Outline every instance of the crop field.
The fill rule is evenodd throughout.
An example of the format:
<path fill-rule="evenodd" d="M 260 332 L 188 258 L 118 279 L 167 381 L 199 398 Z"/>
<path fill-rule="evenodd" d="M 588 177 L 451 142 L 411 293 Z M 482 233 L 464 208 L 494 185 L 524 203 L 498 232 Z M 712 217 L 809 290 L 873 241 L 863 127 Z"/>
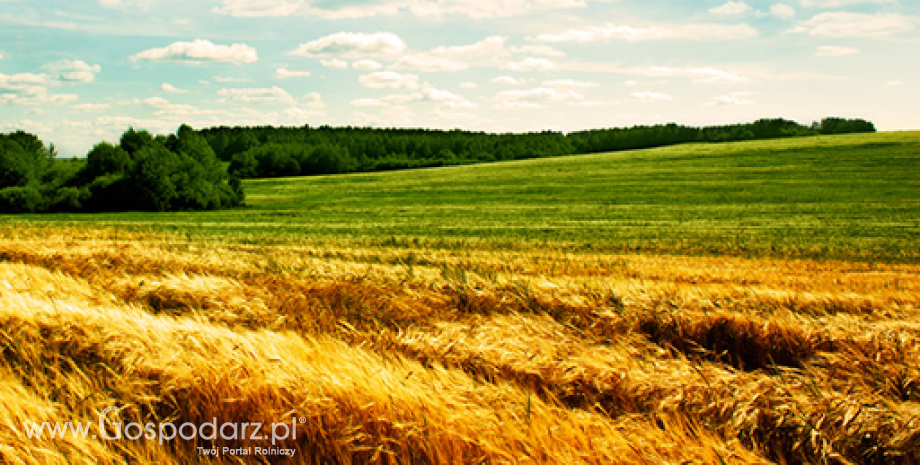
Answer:
<path fill-rule="evenodd" d="M 699 145 L 428 170 L 247 181 L 247 208 L 219 212 L 0 216 L 0 463 L 546 463 L 920 463 L 920 132 Z M 276 441 L 252 436 L 130 439 L 141 428 L 124 428 L 122 439 L 105 439 L 115 424 L 285 424 Z M 37 436 L 30 426 L 44 422 L 86 422 L 88 435 Z M 292 457 L 257 451 L 294 450 Z"/>

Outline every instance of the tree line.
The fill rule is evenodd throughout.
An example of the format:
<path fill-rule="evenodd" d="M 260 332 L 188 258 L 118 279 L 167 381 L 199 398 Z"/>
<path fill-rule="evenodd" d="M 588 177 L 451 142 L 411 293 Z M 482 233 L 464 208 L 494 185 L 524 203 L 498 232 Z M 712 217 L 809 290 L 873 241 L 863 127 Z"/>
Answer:
<path fill-rule="evenodd" d="M 244 197 L 240 180 L 228 174 L 225 164 L 219 160 L 205 139 L 189 126 L 182 125 L 176 134 L 155 137 L 146 131 L 130 129 L 123 134 L 118 145 L 102 142 L 94 146 L 83 160 L 56 160 L 53 145 L 46 147 L 37 136 L 20 131 L 0 135 L 0 211 L 10 213 L 67 212 L 207 210 L 241 205 Z"/>
<path fill-rule="evenodd" d="M 575 154 L 647 148 L 691 142 L 720 142 L 875 131 L 873 123 L 860 119 L 827 118 L 806 126 L 787 119 L 759 119 L 753 123 L 703 127 L 696 127 L 673 124 L 602 129 L 567 133 L 547 131 L 521 134 L 497 134 L 456 130 L 396 129 L 377 129 L 361 127 L 269 127 L 220 127 L 205 129 L 201 132 L 220 159 L 228 163 L 230 172 L 244 178 L 253 178 L 310 175 L 431 167 L 570 155 Z"/>
<path fill-rule="evenodd" d="M 197 131 L 183 124 L 175 134 L 155 136 L 146 131 L 131 128 L 122 135 L 118 144 L 102 142 L 92 147 L 85 159 L 57 160 L 54 144 L 46 146 L 37 136 L 21 131 L 0 135 L 0 213 L 66 212 L 211 210 L 242 205 L 244 195 L 240 178 L 278 177 L 419 168 L 570 155 L 574 154 L 646 148 L 692 142 L 718 142 L 876 131 L 873 123 L 860 119 L 826 118 L 809 126 L 778 118 L 733 125 L 698 127 L 671 124 L 600 129 L 567 133 L 548 131 L 519 134 L 498 134 L 460 130 L 380 129 L 361 127 L 217 127 Z"/>

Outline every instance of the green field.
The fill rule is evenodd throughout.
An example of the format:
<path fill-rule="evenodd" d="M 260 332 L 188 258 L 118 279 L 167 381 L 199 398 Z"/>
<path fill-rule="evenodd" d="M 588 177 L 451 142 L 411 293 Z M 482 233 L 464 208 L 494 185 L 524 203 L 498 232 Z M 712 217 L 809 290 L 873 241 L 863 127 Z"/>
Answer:
<path fill-rule="evenodd" d="M 347 240 L 379 245 L 439 247 L 511 247 L 541 245 L 576 250 L 790 257 L 902 262 L 918 262 L 920 253 L 920 132 L 900 132 L 713 144 L 689 144 L 656 149 L 421 170 L 309 177 L 250 180 L 245 183 L 247 207 L 238 210 L 186 213 L 62 214 L 0 217 L 0 227 L 15 235 L 13 228 L 111 225 L 118 228 L 177 232 L 190 238 L 259 244 L 328 243 Z"/>

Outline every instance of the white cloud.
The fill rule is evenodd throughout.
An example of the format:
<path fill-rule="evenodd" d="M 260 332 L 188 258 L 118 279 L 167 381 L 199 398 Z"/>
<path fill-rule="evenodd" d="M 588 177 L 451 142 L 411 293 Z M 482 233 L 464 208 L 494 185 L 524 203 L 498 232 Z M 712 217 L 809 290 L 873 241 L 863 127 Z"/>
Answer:
<path fill-rule="evenodd" d="M 499 84 L 508 85 L 522 85 L 527 83 L 527 80 L 523 79 L 519 79 L 511 76 L 500 76 L 492 79 L 490 82 Z"/>
<path fill-rule="evenodd" d="M 355 99 L 350 102 L 350 105 L 357 107 L 385 107 L 393 105 L 402 105 L 423 99 L 423 95 L 420 93 L 414 93 L 410 94 L 392 94 L 377 98 L 367 98 Z"/>
<path fill-rule="evenodd" d="M 372 56 L 388 56 L 399 55 L 405 51 L 407 45 L 399 37 L 392 33 L 380 32 L 371 34 L 342 32 L 320 38 L 310 42 L 302 44 L 290 54 L 311 57 L 323 57 L 356 58 Z"/>
<path fill-rule="evenodd" d="M 336 59 L 323 59 L 319 62 L 325 67 L 337 69 L 346 69 L 349 65 L 347 61 Z"/>
<path fill-rule="evenodd" d="M 62 82 L 52 78 L 46 74 L 25 73 L 10 75 L 0 73 L 0 104 L 9 104 L 21 106 L 48 106 L 69 104 L 79 99 L 76 94 L 54 94 L 49 91 L 49 87 Z"/>
<path fill-rule="evenodd" d="M 326 107 L 326 105 L 322 98 L 321 94 L 317 92 L 311 92 L 304 96 L 305 101 L 300 105 L 313 109 L 322 109 Z"/>
<path fill-rule="evenodd" d="M 383 65 L 376 61 L 367 59 L 362 59 L 364 60 L 359 60 L 352 63 L 352 68 L 359 70 L 368 71 L 374 71 L 379 69 L 383 67 Z"/>
<path fill-rule="evenodd" d="M 412 74 L 406 74 L 390 71 L 380 71 L 359 77 L 359 82 L 366 87 L 376 89 L 406 89 L 411 90 L 419 87 L 419 76 Z"/>
<path fill-rule="evenodd" d="M 587 0 L 493 0 L 489 1 L 465 0 L 382 0 L 368 1 L 358 0 L 328 1 L 304 0 L 285 0 L 278 2 L 270 0 L 223 0 L 221 7 L 214 8 L 214 12 L 239 17 L 288 17 L 296 15 L 326 19 L 353 19 L 383 16 L 390 16 L 405 12 L 421 17 L 436 17 L 459 16 L 477 19 L 487 18 L 510 17 L 537 11 L 579 8 L 584 8 L 587 4 Z"/>
<path fill-rule="evenodd" d="M 706 67 L 651 67 L 640 71 L 640 74 L 657 77 L 681 77 L 694 79 L 699 82 L 714 83 L 735 83 L 748 81 L 747 77 L 733 72 L 719 69 Z"/>
<path fill-rule="evenodd" d="M 772 5 L 770 9 L 770 13 L 774 16 L 781 19 L 791 19 L 796 16 L 796 12 L 795 8 L 789 5 L 780 3 Z"/>
<path fill-rule="evenodd" d="M 553 87 L 582 88 L 591 88 L 600 86 L 598 83 L 568 79 L 563 79 L 559 80 L 555 80 L 542 82 L 544 86 Z"/>
<path fill-rule="evenodd" d="M 468 64 L 448 58 L 438 57 L 423 53 L 421 54 L 408 55 L 403 57 L 393 65 L 393 68 L 398 69 L 412 70 L 424 72 L 451 72 L 464 70 L 469 68 Z"/>
<path fill-rule="evenodd" d="M 112 105 L 106 104 L 92 104 L 88 103 L 86 104 L 82 104 L 74 105 L 70 108 L 79 112 L 87 112 L 104 111 L 110 109 Z"/>
<path fill-rule="evenodd" d="M 829 12 L 819 14 L 795 27 L 790 31 L 806 33 L 811 36 L 832 37 L 885 37 L 900 33 L 912 31 L 914 27 L 913 22 L 909 17 L 899 14 L 889 13 L 868 14 L 847 12 Z"/>
<path fill-rule="evenodd" d="M 478 88 L 478 84 L 474 82 L 464 82 L 460 84 L 459 83 L 459 87 L 465 89 L 473 89 Z"/>
<path fill-rule="evenodd" d="M 673 97 L 667 94 L 657 92 L 647 91 L 642 91 L 638 92 L 634 92 L 629 95 L 638 100 L 649 101 L 669 101 L 673 100 Z"/>
<path fill-rule="evenodd" d="M 904 85 L 904 84 L 902 81 L 894 80 L 887 82 L 887 85 L 891 86 L 895 86 L 895 87 Z"/>
<path fill-rule="evenodd" d="M 297 102 L 288 92 L 278 86 L 274 86 L 270 88 L 230 88 L 218 90 L 218 94 L 224 98 L 219 101 L 220 103 L 247 104 L 276 104 L 293 105 Z"/>
<path fill-rule="evenodd" d="M 555 63 L 550 60 L 542 58 L 529 57 L 518 61 L 507 63 L 503 68 L 514 71 L 547 71 L 555 69 Z"/>
<path fill-rule="evenodd" d="M 51 78 L 62 82 L 75 83 L 89 83 L 94 81 L 96 76 L 101 70 L 100 65 L 92 65 L 80 60 L 74 60 L 66 59 L 44 65 L 42 69 L 48 73 Z"/>
<path fill-rule="evenodd" d="M 160 85 L 160 89 L 169 94 L 183 94 L 189 91 L 179 88 L 167 82 Z"/>
<path fill-rule="evenodd" d="M 474 66 L 482 66 L 497 65 L 498 60 L 511 56 L 511 52 L 504 46 L 508 38 L 503 36 L 491 36 L 472 44 L 436 47 L 430 51 L 403 56 L 392 68 L 427 72 L 456 71 L 461 71 Z"/>
<path fill-rule="evenodd" d="M 118 9 L 131 8 L 136 8 L 146 10 L 157 3 L 157 0 L 98 0 L 99 5 L 108 8 Z"/>
<path fill-rule="evenodd" d="M 709 11 L 715 14 L 722 15 L 741 15 L 749 12 L 753 10 L 753 8 L 742 1 L 741 2 L 730 1 L 720 6 L 711 8 Z"/>
<path fill-rule="evenodd" d="M 833 8 L 852 5 L 863 4 L 887 4 L 896 3 L 900 0 L 800 0 L 800 4 L 804 7 L 819 8 Z"/>
<path fill-rule="evenodd" d="M 547 103 L 556 103 L 571 100 L 582 100 L 583 96 L 576 92 L 570 90 L 566 91 L 558 90 L 544 87 L 525 90 L 511 90 L 499 92 L 495 97 L 499 106 L 511 108 L 538 108 L 542 107 Z"/>
<path fill-rule="evenodd" d="M 3 59 L 5 56 L 3 52 L 1 50 L 0 52 L 0 59 Z"/>
<path fill-rule="evenodd" d="M 187 116 L 200 114 L 201 112 L 197 107 L 185 104 L 175 104 L 161 97 L 151 97 L 146 99 L 137 99 L 132 102 L 136 105 L 141 105 L 149 107 L 155 110 L 158 116 Z"/>
<path fill-rule="evenodd" d="M 214 76 L 214 81 L 221 83 L 240 83 L 251 82 L 251 79 L 245 78 L 226 76 Z"/>
<path fill-rule="evenodd" d="M 734 92 L 730 94 L 718 97 L 705 106 L 742 106 L 753 105 L 755 102 L 746 98 L 754 94 L 750 92 Z"/>
<path fill-rule="evenodd" d="M 312 92 L 305 95 L 303 101 L 298 103 L 296 107 L 289 108 L 284 111 L 285 115 L 296 120 L 303 120 L 314 117 L 326 115 L 325 109 L 326 105 L 319 93 L 315 92 Z"/>
<path fill-rule="evenodd" d="M 435 88 L 429 85 L 427 85 L 421 90 L 425 100 L 438 103 L 441 109 L 451 109 L 474 108 L 477 106 L 461 96 L 448 91 Z"/>
<path fill-rule="evenodd" d="M 215 12 L 236 17 L 283 17 L 293 15 L 303 8 L 304 2 L 300 1 L 253 0 L 223 0 L 223 6 L 219 8 L 214 8 Z"/>
<path fill-rule="evenodd" d="M 437 89 L 426 82 L 420 92 L 415 92 L 407 94 L 392 94 L 377 98 L 370 98 L 354 99 L 349 104 L 356 107 L 383 107 L 402 106 L 414 102 L 420 102 L 424 101 L 437 103 L 440 110 L 464 109 L 473 108 L 477 106 L 465 98 L 450 91 Z"/>
<path fill-rule="evenodd" d="M 311 76 L 311 73 L 308 71 L 300 71 L 290 70 L 284 67 L 276 68 L 274 75 L 276 79 L 284 79 L 299 78 L 303 78 Z"/>
<path fill-rule="evenodd" d="M 249 63 L 256 62 L 258 58 L 256 50 L 248 45 L 239 43 L 230 45 L 217 45 L 207 40 L 198 39 L 192 42 L 176 42 L 166 47 L 147 50 L 131 56 L 131 61 L 174 61 L 195 63 L 210 62 Z"/>
<path fill-rule="evenodd" d="M 500 36 L 490 36 L 483 40 L 469 45 L 448 47 L 444 46 L 433 49 L 431 53 L 435 55 L 452 57 L 456 58 L 461 57 L 490 57 L 503 56 L 510 53 L 504 48 L 508 37 Z"/>
<path fill-rule="evenodd" d="M 851 55 L 859 53 L 858 49 L 850 47 L 836 46 L 820 46 L 817 51 L 816 56 L 821 57 L 835 57 L 842 56 Z"/>
<path fill-rule="evenodd" d="M 583 8 L 588 4 L 585 0 L 492 0 L 488 1 L 466 0 L 433 0 L 429 1 L 411 1 L 407 2 L 412 13 L 419 16 L 464 16 L 476 19 L 518 16 L 532 11 Z"/>
<path fill-rule="evenodd" d="M 722 24 L 694 24 L 670 26 L 636 26 L 609 24 L 601 26 L 591 26 L 555 34 L 540 34 L 535 40 L 552 43 L 573 42 L 585 43 L 609 39 L 618 39 L 633 42 L 652 40 L 675 39 L 704 40 L 734 40 L 751 38 L 759 36 L 757 30 L 747 24 L 728 25 Z"/>

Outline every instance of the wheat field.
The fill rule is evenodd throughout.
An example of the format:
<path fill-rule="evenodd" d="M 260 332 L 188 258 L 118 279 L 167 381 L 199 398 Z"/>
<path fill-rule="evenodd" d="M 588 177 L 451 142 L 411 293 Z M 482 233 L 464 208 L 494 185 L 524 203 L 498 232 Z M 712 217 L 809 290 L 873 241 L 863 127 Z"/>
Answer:
<path fill-rule="evenodd" d="M 512 252 L 376 246 L 343 240 L 336 245 L 222 245 L 173 234 L 100 227 L 79 229 L 25 228 L 0 240 L 0 333 L 4 357 L 0 371 L 0 456 L 4 463 L 271 463 L 920 463 L 920 265 L 573 252 L 542 246 Z M 244 448 L 261 445 L 250 438 L 154 441 L 67 436 L 63 439 L 28 437 L 23 422 L 93 422 L 111 405 L 120 409 L 106 418 L 123 422 L 292 422 L 297 433 L 274 446 L 296 449 L 295 457 L 222 455 L 206 458 L 200 448 Z"/>

